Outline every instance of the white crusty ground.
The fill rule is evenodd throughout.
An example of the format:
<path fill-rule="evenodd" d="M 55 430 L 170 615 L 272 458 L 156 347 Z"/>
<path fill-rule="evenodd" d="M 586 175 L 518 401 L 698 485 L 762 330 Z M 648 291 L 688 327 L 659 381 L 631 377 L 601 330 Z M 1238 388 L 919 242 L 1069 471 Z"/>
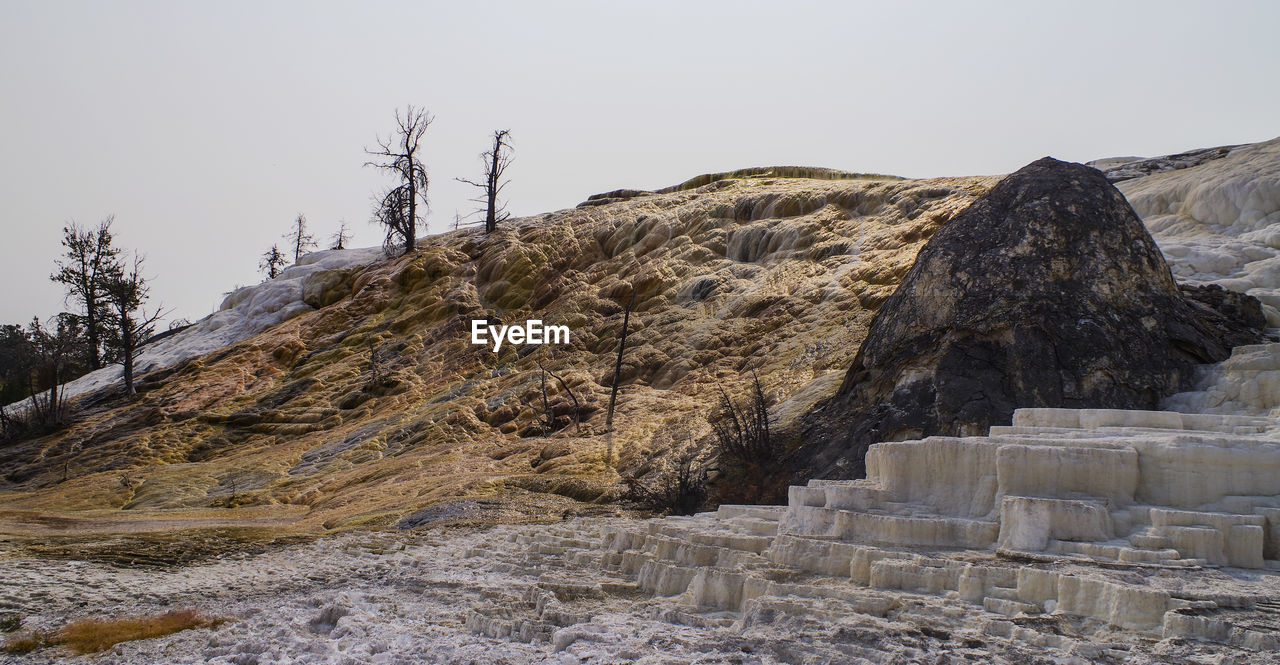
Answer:
<path fill-rule="evenodd" d="M 239 288 L 227 295 L 218 311 L 198 321 L 188 328 L 144 347 L 135 362 L 135 373 L 139 374 L 173 365 L 232 344 L 313 309 L 302 300 L 303 281 L 309 276 L 325 270 L 335 270 L 371 263 L 383 256 L 382 247 L 371 248 L 317 251 L 303 256 L 298 263 L 285 269 L 275 279 Z M 77 378 L 65 385 L 65 396 L 70 397 L 89 392 L 122 381 L 122 368 L 118 365 L 112 365 Z M 23 401 L 9 407 L 23 409 Z"/>
<path fill-rule="evenodd" d="M 1163 403 L 1163 409 L 1179 412 L 1263 416 L 1280 419 L 1280 344 L 1274 343 L 1236 347 L 1229 358 L 1221 362 L 1200 368 L 1195 390 L 1170 396 Z"/>
<path fill-rule="evenodd" d="M 1270 326 L 1280 328 L 1280 137 L 1266 142 L 1241 146 L 1222 158 L 1194 167 L 1145 176 L 1116 184 L 1153 234 L 1176 277 L 1198 283 L 1213 283 L 1255 296 L 1264 303 Z"/>
<path fill-rule="evenodd" d="M 230 558 L 171 570 L 116 568 L 96 563 L 8 557 L 0 568 L 0 611 L 16 611 L 26 616 L 24 628 L 52 628 L 77 618 L 158 613 L 187 606 L 230 619 L 218 628 L 185 631 L 167 637 L 120 644 L 98 655 L 73 656 L 65 650 L 47 649 L 24 656 L 0 656 L 3 663 L 80 663 L 136 665 L 159 663 L 267 664 L 534 663 L 648 664 L 905 663 L 1183 663 L 1210 664 L 1275 662 L 1277 656 L 1185 641 L 1102 634 L 1073 652 L 1042 649 L 984 631 L 980 608 L 925 595 L 898 592 L 900 606 L 891 620 L 860 614 L 825 599 L 786 597 L 774 599 L 771 607 L 739 615 L 701 614 L 677 606 L 675 600 L 628 591 L 628 579 L 600 572 L 595 566 L 571 566 L 565 557 L 534 553 L 528 543 L 550 527 L 543 524 L 416 533 L 349 534 L 255 556 Z M 485 637 L 466 624 L 476 607 L 493 616 L 506 608 L 532 618 L 534 610 L 520 607 L 531 589 L 559 584 L 600 587 L 601 583 L 617 585 L 609 592 L 558 606 L 582 619 L 533 642 Z M 618 518 L 582 518 L 555 525 L 588 535 Z M 1256 583 L 1257 573 L 1235 572 L 1249 579 L 1216 575 L 1222 591 Z M 952 633 L 946 640 L 922 633 L 922 626 Z"/>

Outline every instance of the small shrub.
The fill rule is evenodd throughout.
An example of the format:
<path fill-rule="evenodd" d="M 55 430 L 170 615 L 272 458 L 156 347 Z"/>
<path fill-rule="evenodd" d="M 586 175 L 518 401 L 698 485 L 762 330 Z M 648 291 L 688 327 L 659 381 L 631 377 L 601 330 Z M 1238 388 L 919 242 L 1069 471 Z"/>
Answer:
<path fill-rule="evenodd" d="M 7 412 L 3 405 L 0 405 L 0 442 L 16 441 L 24 437 L 31 428 L 25 412 L 19 409 L 17 413 L 11 413 Z"/>
<path fill-rule="evenodd" d="M 770 429 L 769 405 L 757 375 L 752 371 L 752 393 L 744 402 L 734 402 L 721 387 L 720 403 L 709 419 L 713 447 L 718 455 L 720 471 L 714 490 L 714 503 L 776 504 L 785 502 L 789 479 L 782 461 L 787 449 L 782 441 L 772 436 Z"/>
<path fill-rule="evenodd" d="M 25 632 L 14 636 L 5 642 L 3 646 L 3 653 L 18 655 L 29 653 L 49 645 L 49 635 L 45 633 L 33 632 Z"/>
<path fill-rule="evenodd" d="M 101 651 L 121 642 L 156 638 L 189 629 L 212 627 L 220 624 L 221 620 L 208 618 L 194 609 L 184 609 L 149 617 L 114 619 L 82 619 L 67 625 L 58 632 L 58 640 L 80 654 Z"/>
<path fill-rule="evenodd" d="M 745 404 L 735 403 L 721 387 L 720 390 L 721 403 L 710 420 L 715 447 L 723 460 L 740 464 L 772 465 L 779 462 L 786 449 L 770 435 L 768 403 L 758 377 L 753 370 L 753 389 L 750 397 Z"/>
<path fill-rule="evenodd" d="M 702 454 L 692 452 L 680 456 L 674 466 L 658 473 L 652 481 L 647 483 L 634 476 L 623 477 L 627 488 L 624 498 L 638 503 L 653 511 L 667 514 L 690 515 L 698 511 L 706 504 L 708 475 Z"/>
<path fill-rule="evenodd" d="M 0 616 L 0 632 L 8 633 L 16 631 L 21 625 L 23 619 L 21 615 L 14 613 L 7 613 Z"/>

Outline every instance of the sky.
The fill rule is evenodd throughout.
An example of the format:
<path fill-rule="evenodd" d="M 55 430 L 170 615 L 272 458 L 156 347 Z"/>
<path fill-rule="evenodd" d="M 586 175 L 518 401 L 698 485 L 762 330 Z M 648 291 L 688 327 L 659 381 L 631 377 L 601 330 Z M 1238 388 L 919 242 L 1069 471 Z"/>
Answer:
<path fill-rule="evenodd" d="M 1279 136 L 1280 3 L 1272 2 L 795 2 L 248 2 L 0 1 L 0 284 L 0 323 L 21 322 L 67 309 L 60 286 L 49 281 L 65 223 L 92 225 L 113 214 L 117 244 L 145 255 L 153 302 L 192 322 L 216 310 L 226 291 L 261 280 L 258 259 L 304 213 L 314 234 L 325 241 L 344 219 L 355 233 L 354 247 L 380 244 L 380 231 L 369 223 L 374 194 L 391 182 L 366 163 L 365 150 L 394 129 L 394 111 L 412 103 L 434 115 L 421 154 L 430 175 L 428 233 L 442 232 L 475 207 L 470 189 L 452 179 L 481 177 L 480 155 L 496 129 L 509 129 L 515 151 L 506 192 L 512 214 L 526 215 L 572 207 L 591 194 L 623 187 L 660 188 L 702 173 L 765 165 L 804 165 L 917 177 L 1006 173 L 1046 154 L 1075 162 L 1120 155 L 1152 156 L 1209 146 L 1260 141 Z"/>

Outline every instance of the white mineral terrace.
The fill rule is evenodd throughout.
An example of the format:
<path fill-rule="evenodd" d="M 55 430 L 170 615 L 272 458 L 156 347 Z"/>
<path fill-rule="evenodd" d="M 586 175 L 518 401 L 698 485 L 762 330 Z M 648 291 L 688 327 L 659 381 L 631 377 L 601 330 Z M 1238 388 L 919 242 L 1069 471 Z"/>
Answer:
<path fill-rule="evenodd" d="M 940 437 L 872 445 L 867 456 L 868 478 L 850 481 L 817 480 L 791 488 L 787 507 L 722 506 L 717 512 L 606 527 L 596 536 L 564 530 L 515 537 L 535 554 L 560 555 L 566 568 L 597 568 L 635 581 L 642 592 L 671 600 L 670 615 L 681 623 L 742 621 L 767 609 L 831 616 L 857 614 L 901 620 L 913 605 L 931 607 L 940 625 L 961 625 L 1037 646 L 1077 650 L 1106 633 L 1205 641 L 1265 652 L 1280 649 L 1280 562 L 1280 424 L 1269 416 L 1116 410 L 1019 409 L 1011 426 L 995 427 L 985 437 Z M 1244 399 L 1250 411 L 1269 413 L 1280 391 L 1241 390 L 1280 371 L 1280 344 L 1238 348 L 1236 358 L 1208 371 L 1203 389 L 1171 402 L 1221 405 Z M 534 608 L 523 612 L 508 605 L 477 609 L 467 622 L 472 629 L 493 636 L 552 639 L 564 618 L 554 613 L 558 603 L 535 599 Z M 1032 629 L 1017 621 L 1040 616 L 1064 619 L 1077 635 Z"/>
<path fill-rule="evenodd" d="M 788 507 L 721 506 L 718 512 L 607 529 L 596 550 L 584 543 L 535 537 L 535 553 L 570 551 L 578 564 L 594 563 L 635 577 L 643 590 L 692 609 L 744 612 L 756 604 L 798 596 L 831 599 L 851 611 L 883 616 L 894 603 L 876 590 L 932 594 L 1008 617 L 1049 613 L 1070 615 L 1096 627 L 1222 642 L 1251 649 L 1280 649 L 1280 598 L 1181 590 L 1150 584 L 1146 577 L 1159 571 L 1215 568 L 1280 569 L 1280 445 L 1270 418 L 1147 411 L 1020 409 L 1012 426 L 993 428 L 989 437 L 932 437 L 919 441 L 876 444 L 869 451 L 867 480 L 814 482 L 791 488 Z M 475 614 L 474 628 L 530 638 L 539 624 L 494 620 Z M 1264 613 L 1254 628 L 1239 624 L 1233 612 Z M 815 575 L 839 580 L 834 585 L 808 581 L 801 590 L 793 580 Z M 1061 640 L 1032 631 L 1027 637 L 1059 647 Z M 1123 570 L 1141 571 L 1137 579 L 1113 574 Z"/>

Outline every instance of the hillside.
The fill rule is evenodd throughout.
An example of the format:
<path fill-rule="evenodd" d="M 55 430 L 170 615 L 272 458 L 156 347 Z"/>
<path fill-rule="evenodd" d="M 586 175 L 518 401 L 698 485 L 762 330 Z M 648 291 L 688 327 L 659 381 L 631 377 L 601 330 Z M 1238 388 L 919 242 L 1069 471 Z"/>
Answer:
<path fill-rule="evenodd" d="M 64 431 L 3 450 L 4 486 L 0 505 L 17 533 L 32 533 L 45 516 L 142 520 L 183 517 L 193 524 L 290 526 L 307 532 L 357 524 L 417 523 L 436 517 L 510 521 L 581 509 L 573 500 L 600 501 L 617 496 L 619 473 L 643 473 L 674 449 L 694 444 L 707 430 L 706 417 L 723 385 L 735 394 L 752 368 L 775 399 L 802 392 L 812 400 L 835 388 L 877 306 L 892 293 L 920 246 L 937 228 L 995 182 L 995 177 L 906 181 L 885 177 L 773 177 L 766 170 L 661 193 L 614 192 L 605 203 L 510 221 L 488 238 L 471 229 L 427 238 L 412 255 L 347 265 L 342 251 L 316 254 L 273 282 L 235 292 L 219 313 L 162 343 L 147 357 L 173 363 L 144 376 L 136 403 L 94 388 L 103 376 L 81 379 L 78 422 Z M 489 316 L 508 323 L 535 318 L 572 329 L 567 346 L 485 348 L 469 344 L 469 319 Z M 634 287 L 636 297 L 612 442 L 613 468 L 603 422 L 624 305 Z M 566 381 L 586 412 L 580 432 L 572 422 L 572 399 L 549 377 L 547 388 L 558 431 L 542 432 L 539 361 Z M 256 334 L 184 361 L 175 358 L 223 340 L 270 325 Z"/>
<path fill-rule="evenodd" d="M 376 250 L 320 251 L 272 282 L 232 292 L 222 311 L 155 345 L 144 358 L 155 370 L 143 377 L 136 402 L 124 402 L 107 387 L 111 370 L 79 380 L 78 420 L 67 430 L 0 450 L 0 530 L 20 537 L 87 531 L 262 528 L 272 533 L 310 533 L 350 526 L 527 520 L 588 510 L 582 502 L 606 503 L 620 493 L 619 475 L 644 475 L 705 436 L 720 387 L 741 395 L 753 369 L 777 406 L 774 413 L 783 427 L 838 387 L 878 307 L 891 295 L 932 233 L 996 183 L 999 177 L 910 180 L 787 167 L 704 176 L 657 192 L 620 190 L 593 198 L 577 208 L 512 220 L 491 236 L 468 229 L 427 238 L 412 255 L 383 259 Z M 1274 268 L 1280 140 L 1180 160 L 1103 160 L 1106 172 L 1143 172 L 1118 184 L 1148 225 L 1178 278 L 1248 291 L 1262 299 L 1270 325 L 1280 323 Z M 498 353 L 470 343 L 469 320 L 488 316 L 508 324 L 534 318 L 572 330 L 566 346 L 504 346 Z M 604 419 L 624 304 L 636 292 L 613 437 L 604 435 Z M 581 429 L 575 425 L 573 399 L 548 375 L 546 388 L 556 424 L 545 432 L 539 363 L 564 379 L 583 409 Z"/>

